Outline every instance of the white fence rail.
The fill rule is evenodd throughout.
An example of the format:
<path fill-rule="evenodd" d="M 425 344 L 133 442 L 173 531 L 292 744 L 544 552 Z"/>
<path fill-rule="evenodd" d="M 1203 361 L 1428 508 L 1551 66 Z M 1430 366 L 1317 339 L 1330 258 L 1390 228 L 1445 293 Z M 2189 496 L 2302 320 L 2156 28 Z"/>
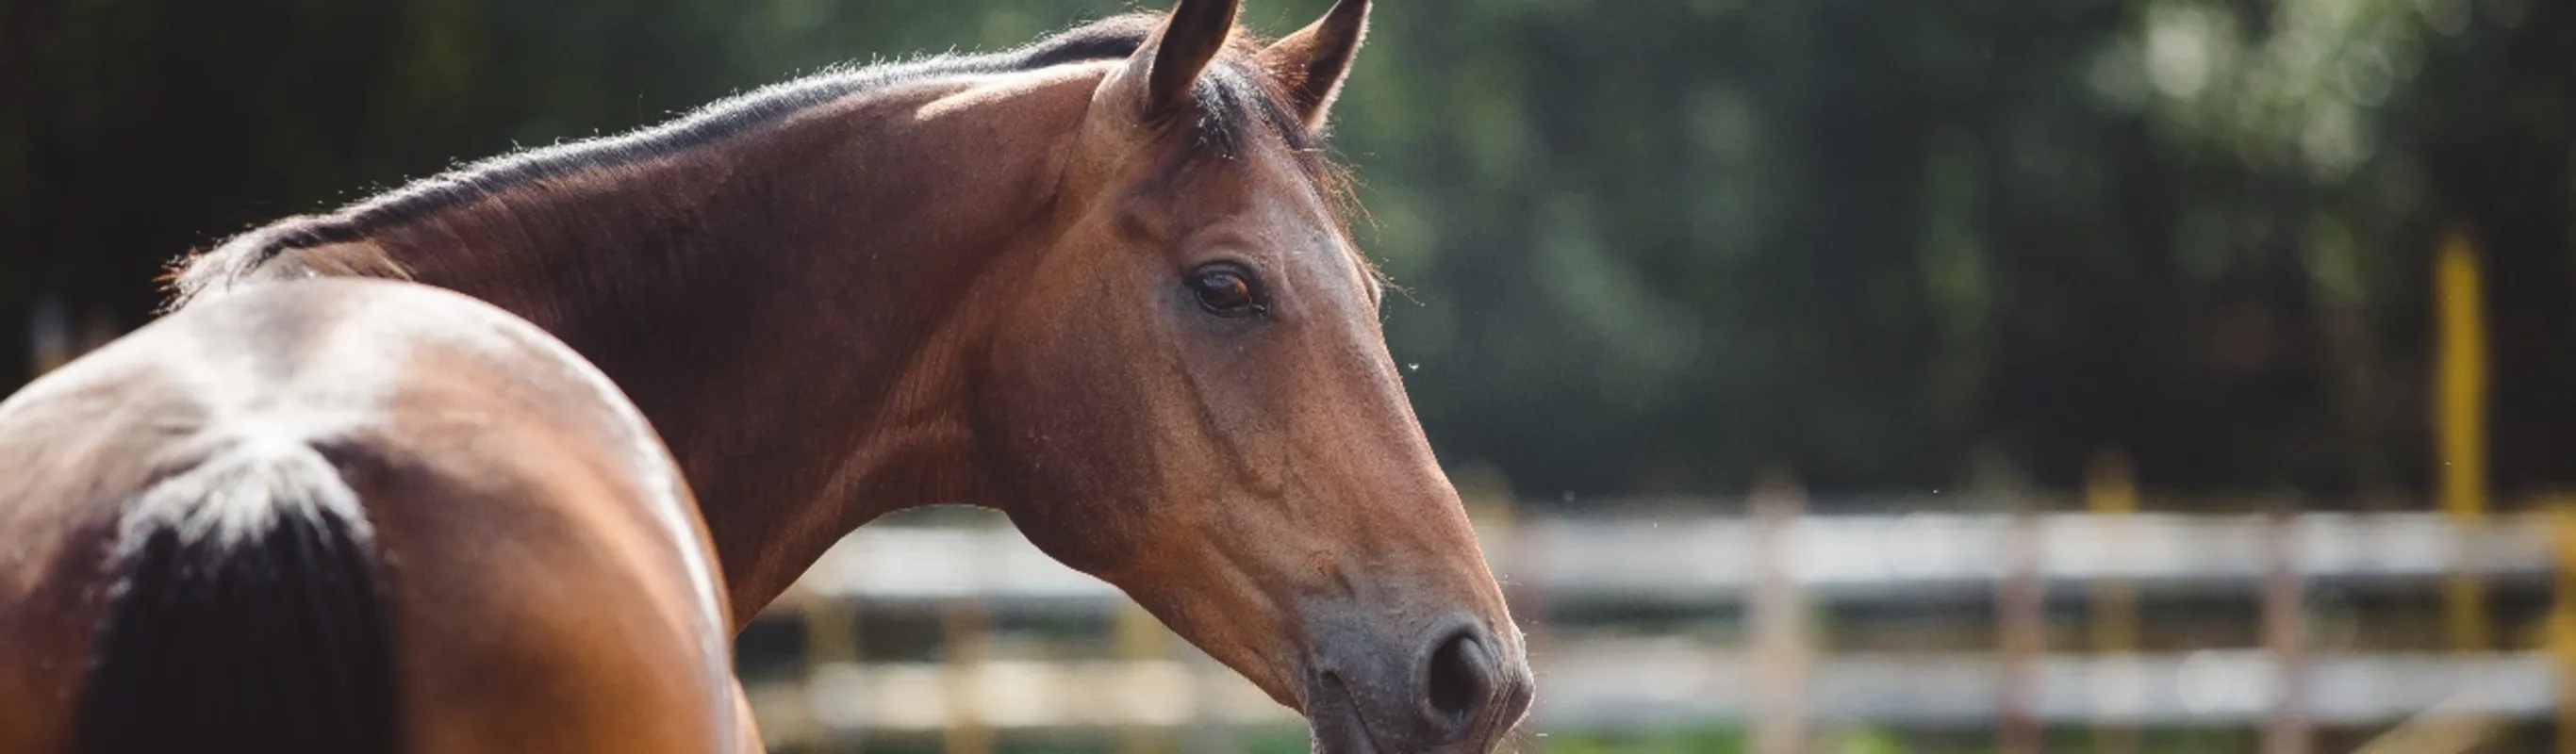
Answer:
<path fill-rule="evenodd" d="M 1744 519 L 1676 518 L 1652 520 L 1538 520 L 1484 534 L 1490 562 L 1507 582 L 1546 593 L 1549 599 L 1691 603 L 1739 600 L 1752 583 L 1755 527 Z M 798 585 L 812 596 L 869 601 L 989 600 L 1038 609 L 1106 610 L 1118 604 L 1114 588 L 1052 561 L 1012 529 L 864 528 L 827 554 Z M 1998 515 L 1917 514 L 1811 517 L 1792 522 L 1781 532 L 1786 574 L 1810 595 L 1826 599 L 1918 599 L 1943 590 L 1984 594 L 2004 575 L 2006 540 L 2015 519 Z M 2122 577 L 2150 588 L 2252 589 L 2275 557 L 2263 516 L 2225 516 L 2053 514 L 2033 517 L 2040 578 L 2056 587 Z M 2291 518 L 2287 554 L 2298 575 L 2313 582 L 2437 579 L 2456 566 L 2489 578 L 2541 577 L 2553 568 L 2549 530 L 2542 516 L 2503 516 L 2474 532 L 2463 532 L 2435 514 L 2318 514 Z"/>
<path fill-rule="evenodd" d="M 2035 583 L 2050 600 L 2086 599 L 2078 587 L 2124 582 L 2152 594 L 2228 592 L 2264 601 L 2265 625 L 2297 610 L 2301 584 L 2432 585 L 2453 574 L 2540 587 L 2560 566 L 2553 517 L 2508 514 L 2465 529 L 2438 515 L 2313 513 L 2285 517 L 2124 514 L 1823 516 L 1759 521 L 1719 518 L 1538 519 L 1483 531 L 1490 561 L 1513 589 L 1551 605 L 1738 606 L 1760 612 L 1750 597 L 1761 553 L 1773 553 L 1796 599 L 1844 604 L 1992 598 Z M 1540 647 L 1536 660 L 1543 689 L 1533 719 L 1544 728 L 1614 729 L 1745 722 L 1759 713 L 1757 694 L 1795 693 L 1808 719 L 1941 726 L 2050 723 L 2238 725 L 2294 714 L 2299 725 L 2395 722 L 2439 706 L 2454 713 L 2514 718 L 2546 716 L 2557 702 L 2560 675 L 2553 655 L 2534 651 L 2458 654 L 2346 653 L 2266 628 L 2266 645 L 2165 653 L 2044 653 L 2024 639 L 2003 653 L 1812 654 L 1786 690 L 1756 682 L 1752 650 L 1700 638 L 1559 640 Z M 1194 654 L 1164 659 L 1076 660 L 979 658 L 952 664 L 827 662 L 796 679 L 754 688 L 762 719 L 810 734 L 938 729 L 968 718 L 977 726 L 1034 729 L 1198 725 L 1290 725 L 1295 718 L 1225 669 Z M 786 604 L 922 607 L 974 603 L 1005 611 L 1111 614 L 1128 604 L 1112 587 L 1057 564 L 1009 528 L 878 527 L 862 530 L 832 550 L 802 580 Z M 1996 598 L 1993 619 L 2003 633 L 2037 631 L 2038 602 Z"/>
<path fill-rule="evenodd" d="M 935 663 L 832 664 L 818 668 L 806 681 L 755 686 L 754 695 L 765 721 L 817 724 L 838 732 L 939 730 L 965 714 L 1000 728 L 1178 726 L 1201 720 L 1241 726 L 1294 725 L 1294 715 L 1222 668 L 1174 660 L 1146 661 L 992 661 L 961 668 Z M 1544 690 L 1532 721 L 1541 728 L 1644 729 L 1746 721 L 1758 688 L 1749 657 L 1717 648 L 1601 642 L 1559 647 L 1538 661 Z M 2228 726 L 2267 720 L 2284 690 L 2277 665 L 2260 650 L 2215 650 L 2189 653 L 2122 656 L 2050 655 L 2036 663 L 2035 717 L 2049 723 Z M 2321 724 L 2363 724 L 2395 721 L 2448 702 L 2457 713 L 2516 718 L 2545 716 L 2554 698 L 2550 658 L 2536 652 L 2477 657 L 2405 654 L 2317 657 L 2301 675 L 2307 718 Z M 1951 727 L 1986 726 L 2004 715 L 2002 669 L 1995 656 L 1981 654 L 1829 656 L 1814 666 L 1805 708 L 1818 720 Z"/>

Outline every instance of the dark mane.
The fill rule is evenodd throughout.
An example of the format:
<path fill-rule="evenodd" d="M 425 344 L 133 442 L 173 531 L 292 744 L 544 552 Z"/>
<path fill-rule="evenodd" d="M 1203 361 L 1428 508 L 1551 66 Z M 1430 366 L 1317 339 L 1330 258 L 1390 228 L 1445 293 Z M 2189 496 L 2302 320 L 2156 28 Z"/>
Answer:
<path fill-rule="evenodd" d="M 429 178 L 418 180 L 327 214 L 288 218 L 236 236 L 212 250 L 180 259 L 169 273 L 174 308 L 208 284 L 244 277 L 284 251 L 362 240 L 373 232 L 470 203 L 511 188 L 554 177 L 653 160 L 751 132 L 805 110 L 866 92 L 960 77 L 1032 71 L 1060 65 L 1126 58 L 1147 42 L 1161 21 L 1159 14 L 1135 13 L 1099 19 L 1012 50 L 992 53 L 935 55 L 896 63 L 834 68 L 710 103 L 676 119 L 622 134 L 525 150 L 475 162 Z M 1200 116 L 1194 125 L 1197 146 L 1233 155 L 1252 134 L 1277 133 L 1297 155 L 1337 211 L 1346 205 L 1340 171 L 1325 160 L 1305 127 L 1265 76 L 1251 75 L 1247 61 L 1211 67 L 1197 88 Z"/>

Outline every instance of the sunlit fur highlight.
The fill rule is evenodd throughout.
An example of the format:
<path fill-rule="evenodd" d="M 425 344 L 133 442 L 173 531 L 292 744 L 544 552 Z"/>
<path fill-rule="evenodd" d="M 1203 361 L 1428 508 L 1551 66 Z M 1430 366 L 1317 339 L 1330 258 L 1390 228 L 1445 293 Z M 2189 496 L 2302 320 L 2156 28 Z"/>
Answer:
<path fill-rule="evenodd" d="M 1140 12 L 1111 17 L 1073 28 L 1017 49 L 993 53 L 936 55 L 896 63 L 837 67 L 708 104 L 680 118 L 619 135 L 529 149 L 468 164 L 324 214 L 288 219 L 239 235 L 213 249 L 179 258 L 162 278 L 173 310 L 204 290 L 259 273 L 294 275 L 305 271 L 262 270 L 284 251 L 364 240 L 370 233 L 554 178 L 650 161 L 694 149 L 709 148 L 759 131 L 812 108 L 886 88 L 1127 58 L 1150 39 L 1163 16 Z M 1286 93 L 1250 58 L 1266 40 L 1238 31 L 1216 63 L 1196 80 L 1195 97 L 1199 117 L 1175 125 L 1190 128 L 1192 149 L 1211 158 L 1232 159 L 1253 139 L 1278 139 L 1289 148 L 1344 232 L 1358 205 L 1349 171 L 1329 156 L 1290 105 Z M 399 267 L 311 270 L 317 274 L 369 274 L 403 278 Z M 1379 269 L 1362 253 L 1358 262 L 1374 283 L 1383 283 Z"/>

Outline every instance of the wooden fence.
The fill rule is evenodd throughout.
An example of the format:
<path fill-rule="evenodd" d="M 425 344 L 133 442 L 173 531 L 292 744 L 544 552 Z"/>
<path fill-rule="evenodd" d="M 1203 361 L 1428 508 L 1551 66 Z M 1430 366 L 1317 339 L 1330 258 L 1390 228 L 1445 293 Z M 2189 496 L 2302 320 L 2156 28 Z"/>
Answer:
<path fill-rule="evenodd" d="M 1614 519 L 1538 518 L 1482 531 L 1489 557 L 1533 627 L 1542 692 L 1532 720 L 1542 730 L 1627 730 L 1719 724 L 1744 726 L 1758 751 L 1801 751 L 1820 724 L 1990 728 L 2004 751 L 2037 751 L 2044 726 L 2094 726 L 2097 751 L 2135 751 L 2136 728 L 2154 726 L 2252 726 L 2267 752 L 2309 752 L 2312 729 L 2420 722 L 2399 732 L 2469 731 L 2446 740 L 2474 740 L 2497 721 L 2567 719 L 2566 686 L 2576 663 L 2576 611 L 2568 597 L 2576 517 L 2555 513 L 2499 515 L 2470 522 L 2428 513 L 2197 515 L 2134 513 L 2114 499 L 2081 514 L 1804 515 L 1793 492 L 1757 498 L 1748 518 L 1632 515 Z M 833 549 L 768 620 L 817 622 L 807 636 L 830 637 L 854 610 L 942 612 L 953 642 L 968 642 L 990 612 L 1106 618 L 1123 634 L 1112 657 L 1029 657 L 951 650 L 945 662 L 870 663 L 842 650 L 792 676 L 755 682 L 757 708 L 775 737 L 798 741 L 892 731 L 943 731 L 951 752 L 990 751 L 993 730 L 1120 729 L 1131 752 L 1214 730 L 1296 724 L 1288 711 L 1169 637 L 1109 586 L 1056 564 L 1008 528 L 870 527 Z M 2547 602 L 2546 618 L 2485 649 L 2316 643 L 2314 590 L 2443 593 L 2464 581 Z M 1958 611 L 1990 610 L 1986 645 L 1931 651 L 1834 651 L 1818 642 L 1818 609 L 1946 604 Z M 2174 646 L 2140 606 L 2212 597 L 2254 602 L 2250 641 L 2230 646 Z M 1732 614 L 1741 631 L 1664 634 L 1615 631 L 1622 610 Z M 2082 608 L 2087 631 L 2052 631 L 2051 609 Z M 1600 631 L 1551 631 L 1555 618 L 1587 614 Z"/>

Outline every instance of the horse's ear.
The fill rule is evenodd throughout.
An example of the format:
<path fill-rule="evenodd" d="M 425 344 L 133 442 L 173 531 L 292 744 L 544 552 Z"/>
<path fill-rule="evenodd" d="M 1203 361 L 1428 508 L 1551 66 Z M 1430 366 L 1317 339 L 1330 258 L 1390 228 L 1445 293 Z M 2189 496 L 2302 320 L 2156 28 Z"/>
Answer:
<path fill-rule="evenodd" d="M 1260 53 L 1260 60 L 1290 96 L 1310 130 L 1320 130 L 1365 35 L 1370 2 L 1366 0 L 1337 0 L 1322 18 L 1305 28 L 1277 41 Z"/>
<path fill-rule="evenodd" d="M 1119 79 L 1140 97 L 1139 112 L 1147 122 L 1162 122 L 1190 104 L 1196 79 L 1226 45 L 1233 31 L 1240 0 L 1180 0 L 1151 38 L 1133 54 Z M 1136 81 L 1145 84 L 1141 92 L 1131 89 Z"/>

